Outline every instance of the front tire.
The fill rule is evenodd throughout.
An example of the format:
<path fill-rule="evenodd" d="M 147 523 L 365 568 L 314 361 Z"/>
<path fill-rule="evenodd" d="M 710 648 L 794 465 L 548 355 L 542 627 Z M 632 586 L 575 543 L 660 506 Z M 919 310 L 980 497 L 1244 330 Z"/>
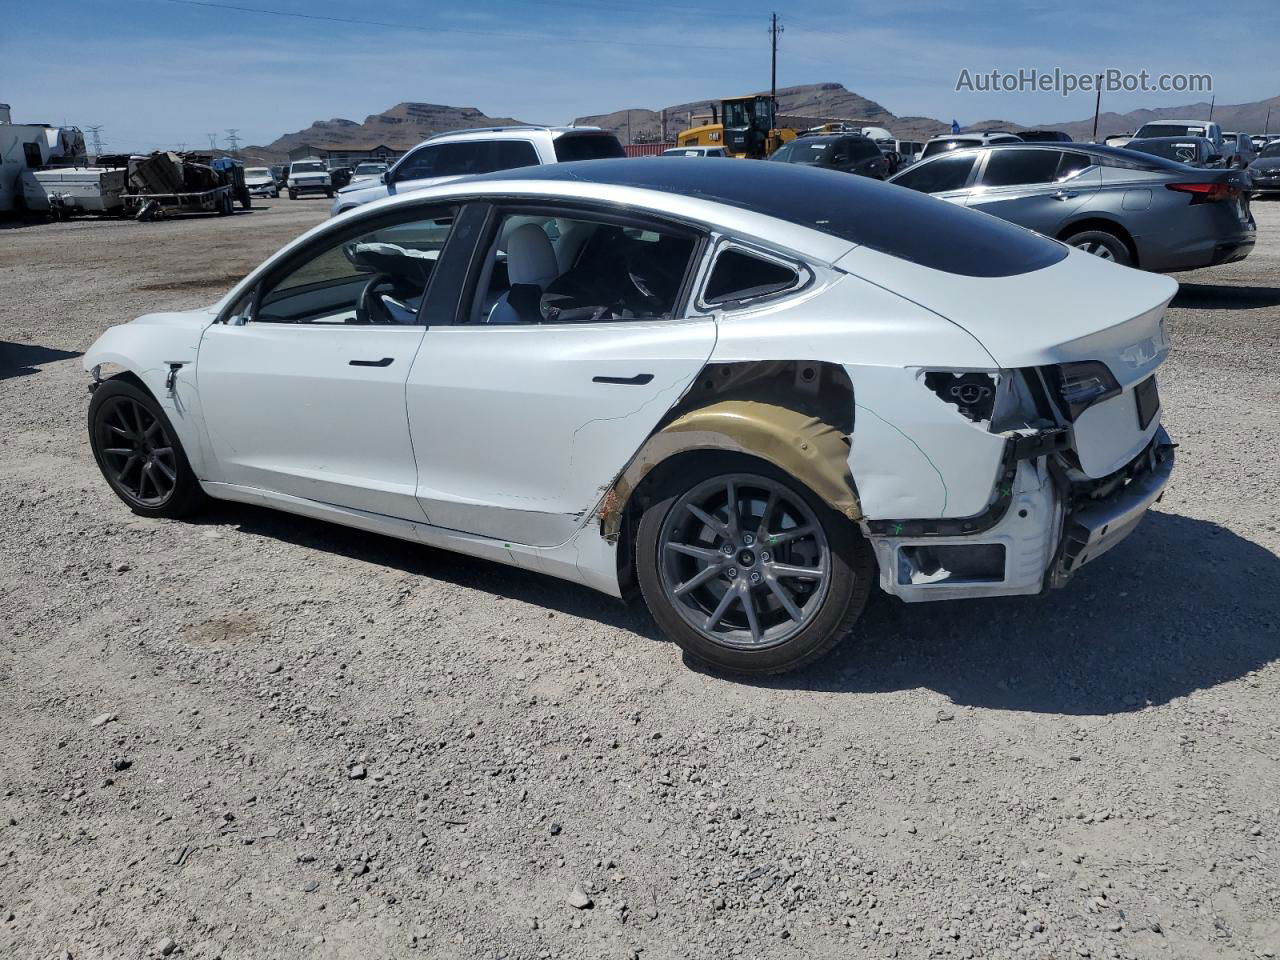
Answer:
<path fill-rule="evenodd" d="M 1126 266 L 1132 265 L 1132 257 L 1128 247 L 1118 236 L 1103 230 L 1087 230 L 1068 237 L 1065 242 L 1069 245 L 1095 256 Z"/>
<path fill-rule="evenodd" d="M 866 605 L 876 565 L 870 550 L 853 523 L 838 514 L 794 478 L 752 457 L 710 457 L 665 487 L 642 516 L 637 533 L 635 562 L 641 593 L 657 624 L 693 659 L 721 672 L 754 675 L 776 674 L 795 670 L 822 658 L 846 635 Z"/>
<path fill-rule="evenodd" d="M 187 515 L 205 504 L 206 498 L 190 466 L 170 420 L 151 395 L 128 380 L 117 377 L 103 382 L 95 392 L 89 406 L 88 423 L 91 444 L 97 464 L 111 488 L 132 511 L 140 516 L 175 518 Z"/>
<path fill-rule="evenodd" d="M 297 191 L 293 190 L 289 190 L 288 193 L 290 200 L 298 200 L 298 195 Z"/>

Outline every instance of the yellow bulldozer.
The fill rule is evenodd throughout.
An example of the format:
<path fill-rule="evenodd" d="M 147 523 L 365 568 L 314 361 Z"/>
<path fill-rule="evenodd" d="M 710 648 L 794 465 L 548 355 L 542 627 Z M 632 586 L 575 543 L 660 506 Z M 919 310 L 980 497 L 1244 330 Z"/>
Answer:
<path fill-rule="evenodd" d="M 711 121 L 678 133 L 676 142 L 679 147 L 705 146 L 724 147 L 729 155 L 741 158 L 765 158 L 783 144 L 798 136 L 795 130 L 775 126 L 776 103 L 770 95 L 758 94 L 721 100 L 719 117 L 713 112 Z"/>

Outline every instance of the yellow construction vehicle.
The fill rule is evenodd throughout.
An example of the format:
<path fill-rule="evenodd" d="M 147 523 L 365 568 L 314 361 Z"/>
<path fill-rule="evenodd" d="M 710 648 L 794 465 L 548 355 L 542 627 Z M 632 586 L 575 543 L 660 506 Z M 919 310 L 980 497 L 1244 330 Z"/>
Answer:
<path fill-rule="evenodd" d="M 781 145 L 797 137 L 795 129 L 775 127 L 775 102 L 770 95 L 759 94 L 721 100 L 719 117 L 713 112 L 710 123 L 703 124 L 678 133 L 677 145 L 681 147 L 702 146 L 723 146 L 731 156 L 742 158 L 765 158 Z"/>

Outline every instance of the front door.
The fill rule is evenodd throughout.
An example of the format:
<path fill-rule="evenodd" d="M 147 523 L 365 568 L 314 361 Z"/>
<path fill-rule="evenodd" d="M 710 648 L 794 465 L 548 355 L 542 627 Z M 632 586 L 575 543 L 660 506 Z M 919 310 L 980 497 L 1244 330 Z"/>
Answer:
<path fill-rule="evenodd" d="M 420 522 L 425 518 L 416 498 L 416 471 L 405 408 L 405 383 L 425 331 L 419 315 L 426 288 L 452 224 L 452 210 L 417 211 L 374 222 L 368 216 L 321 237 L 265 279 L 225 323 L 214 323 L 204 334 L 197 359 L 197 378 L 215 473 L 210 479 Z"/>
<path fill-rule="evenodd" d="M 494 217 L 488 238 L 482 241 L 480 266 L 462 300 L 457 324 L 429 327 L 407 383 L 410 431 L 418 464 L 418 494 L 431 525 L 527 545 L 554 546 L 572 536 L 637 449 L 706 363 L 716 342 L 715 322 L 709 317 L 686 317 L 682 310 L 686 282 L 702 239 L 680 228 L 639 224 L 578 212 L 559 214 L 515 209 Z"/>

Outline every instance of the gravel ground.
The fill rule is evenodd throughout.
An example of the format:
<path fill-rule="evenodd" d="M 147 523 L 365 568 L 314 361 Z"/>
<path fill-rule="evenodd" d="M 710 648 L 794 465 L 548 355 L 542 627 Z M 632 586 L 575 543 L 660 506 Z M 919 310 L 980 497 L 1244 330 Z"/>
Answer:
<path fill-rule="evenodd" d="M 78 356 L 105 327 L 144 312 L 205 304 L 278 245 L 325 216 L 325 200 L 277 200 L 235 216 L 148 224 L 97 222 L 0 228 L 0 722 L 0 957 L 380 958 L 385 957 L 1272 957 L 1280 953 L 1280 558 L 1280 360 L 1280 202 L 1258 202 L 1259 250 L 1243 264 L 1185 275 L 1170 318 L 1176 351 L 1161 381 L 1168 427 L 1182 449 L 1171 491 L 1133 537 L 1052 596 L 910 606 L 877 596 L 855 641 L 806 673 L 756 684 L 725 680 L 691 669 L 642 615 L 581 587 L 253 507 L 224 506 L 195 522 L 146 521 L 130 514 L 97 474 L 84 434 L 87 394 Z"/>

